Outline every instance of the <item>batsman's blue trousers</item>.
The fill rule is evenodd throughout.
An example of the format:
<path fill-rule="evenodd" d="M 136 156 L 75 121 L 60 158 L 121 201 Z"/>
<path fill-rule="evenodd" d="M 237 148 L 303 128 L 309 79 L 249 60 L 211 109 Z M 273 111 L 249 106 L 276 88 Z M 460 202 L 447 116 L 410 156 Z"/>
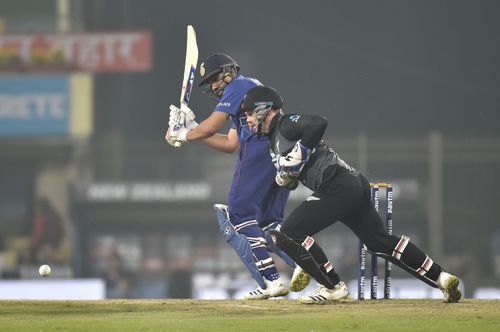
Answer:
<path fill-rule="evenodd" d="M 266 226 L 273 222 L 283 222 L 284 218 L 284 209 L 290 192 L 289 190 L 278 186 L 275 182 L 276 169 L 269 153 L 269 144 L 266 137 L 259 138 L 255 136 L 241 146 L 236 168 L 233 175 L 233 180 L 229 192 L 228 203 L 230 219 L 234 225 L 251 220 L 256 220 L 261 228 Z"/>

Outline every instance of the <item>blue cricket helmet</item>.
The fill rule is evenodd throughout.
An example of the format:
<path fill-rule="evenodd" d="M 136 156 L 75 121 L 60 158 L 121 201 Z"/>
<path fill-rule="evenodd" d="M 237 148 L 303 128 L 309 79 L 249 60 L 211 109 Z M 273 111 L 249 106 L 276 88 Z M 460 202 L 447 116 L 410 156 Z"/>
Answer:
<path fill-rule="evenodd" d="M 239 72 L 239 66 L 233 58 L 226 54 L 221 53 L 217 53 L 208 57 L 201 63 L 199 72 L 200 74 L 201 80 L 198 86 L 201 86 L 207 84 L 216 77 L 219 73 L 224 72 L 224 73 L 229 72 L 233 67 Z"/>

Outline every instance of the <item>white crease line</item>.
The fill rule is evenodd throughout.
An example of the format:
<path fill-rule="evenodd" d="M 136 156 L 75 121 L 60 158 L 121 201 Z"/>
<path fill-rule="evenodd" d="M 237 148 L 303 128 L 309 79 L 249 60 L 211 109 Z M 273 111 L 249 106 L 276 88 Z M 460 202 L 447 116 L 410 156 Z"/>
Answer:
<path fill-rule="evenodd" d="M 239 307 L 247 308 L 260 309 L 265 309 L 263 310 L 270 309 L 265 307 L 260 307 L 248 305 L 241 305 L 237 304 L 234 306 Z"/>
<path fill-rule="evenodd" d="M 236 304 L 233 306 L 245 308 L 259 309 L 268 310 L 273 308 L 264 307 L 262 307 L 247 305 L 242 305 Z M 280 310 L 290 310 L 287 308 L 277 308 Z M 274 309 L 276 309 L 275 307 Z"/>

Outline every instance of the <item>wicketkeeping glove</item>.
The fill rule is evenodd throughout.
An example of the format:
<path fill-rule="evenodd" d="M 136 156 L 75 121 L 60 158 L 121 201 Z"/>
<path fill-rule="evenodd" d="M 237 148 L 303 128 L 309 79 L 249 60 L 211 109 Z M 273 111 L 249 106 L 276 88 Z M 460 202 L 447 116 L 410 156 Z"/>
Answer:
<path fill-rule="evenodd" d="M 290 190 L 295 190 L 298 186 L 299 182 L 297 178 L 292 177 L 287 173 L 283 171 L 278 171 L 276 174 L 275 181 L 280 187 L 284 187 Z"/>
<path fill-rule="evenodd" d="M 280 157 L 278 160 L 278 173 L 283 172 L 293 177 L 298 177 L 300 172 L 305 164 L 308 160 L 312 152 L 313 151 L 302 145 L 300 139 L 295 145 L 290 153 L 285 156 Z"/>

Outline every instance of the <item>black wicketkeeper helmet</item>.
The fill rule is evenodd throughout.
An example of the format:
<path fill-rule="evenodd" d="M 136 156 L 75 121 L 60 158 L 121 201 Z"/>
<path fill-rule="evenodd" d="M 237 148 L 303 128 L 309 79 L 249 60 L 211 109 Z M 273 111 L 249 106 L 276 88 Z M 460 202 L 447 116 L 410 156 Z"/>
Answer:
<path fill-rule="evenodd" d="M 274 88 L 266 86 L 258 86 L 249 90 L 245 96 L 241 105 L 241 112 L 249 112 L 256 111 L 257 113 L 256 119 L 259 120 L 259 112 L 268 109 L 272 109 L 277 110 L 282 108 L 283 102 L 281 97 L 278 92 Z"/>
<path fill-rule="evenodd" d="M 278 110 L 282 108 L 283 102 L 281 97 L 278 92 L 274 88 L 265 86 L 256 86 L 248 91 L 244 98 L 240 108 L 240 112 L 247 112 L 251 113 L 255 112 L 255 117 L 258 122 L 257 128 L 257 132 L 260 133 L 263 121 L 271 109 Z"/>

